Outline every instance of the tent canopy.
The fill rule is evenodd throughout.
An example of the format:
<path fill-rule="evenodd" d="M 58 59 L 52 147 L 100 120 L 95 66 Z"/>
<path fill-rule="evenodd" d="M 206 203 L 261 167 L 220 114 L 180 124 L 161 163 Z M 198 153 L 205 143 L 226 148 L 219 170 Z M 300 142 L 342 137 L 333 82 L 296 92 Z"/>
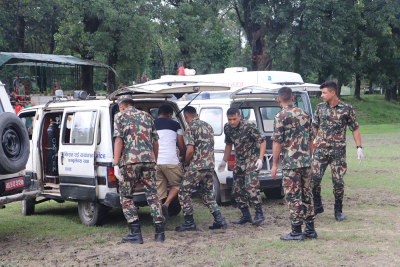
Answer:
<path fill-rule="evenodd" d="M 83 65 L 96 67 L 111 68 L 108 65 L 90 60 L 82 59 L 67 55 L 40 54 L 30 53 L 16 53 L 0 52 L 0 66 L 1 66 L 11 59 L 19 59 L 29 61 L 34 61 L 52 63 L 58 64 L 77 65 Z"/>

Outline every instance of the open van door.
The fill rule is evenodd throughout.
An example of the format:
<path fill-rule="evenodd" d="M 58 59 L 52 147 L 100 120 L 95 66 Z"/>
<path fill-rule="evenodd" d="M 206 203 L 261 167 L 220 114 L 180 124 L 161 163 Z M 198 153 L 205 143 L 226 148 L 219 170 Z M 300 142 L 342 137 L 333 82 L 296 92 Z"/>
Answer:
<path fill-rule="evenodd" d="M 205 92 L 206 91 L 220 91 L 229 90 L 231 87 L 219 84 L 210 82 L 182 81 L 169 80 L 165 79 L 156 79 L 158 80 L 153 80 L 146 83 L 136 85 L 123 88 L 116 91 L 109 95 L 109 100 L 116 100 L 119 96 L 128 94 L 134 97 L 151 98 L 169 98 L 173 96 L 179 98 L 185 94 Z"/>
<path fill-rule="evenodd" d="M 95 162 L 95 157 L 94 153 L 98 141 L 99 121 L 100 114 L 99 109 L 93 108 L 75 107 L 73 108 L 66 108 L 63 115 L 59 145 L 58 158 L 58 165 L 60 184 L 60 193 L 63 199 L 71 199 L 93 201 L 97 199 L 96 195 Z"/>

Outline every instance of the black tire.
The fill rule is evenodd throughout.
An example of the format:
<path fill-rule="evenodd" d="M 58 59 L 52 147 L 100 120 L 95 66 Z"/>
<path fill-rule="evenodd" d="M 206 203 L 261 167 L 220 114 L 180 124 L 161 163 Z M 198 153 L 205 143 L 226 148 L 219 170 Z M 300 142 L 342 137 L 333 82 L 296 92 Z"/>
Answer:
<path fill-rule="evenodd" d="M 214 198 L 218 205 L 221 205 L 221 199 L 220 184 L 219 180 L 216 174 L 213 174 L 213 194 Z"/>
<path fill-rule="evenodd" d="M 19 117 L 14 114 L 9 112 L 6 112 L 0 115 L 0 142 L 1 140 L 0 149 L 0 174 L 9 174 L 16 173 L 25 168 L 29 155 L 29 139 L 27 131 L 25 126 L 19 118 Z"/>
<path fill-rule="evenodd" d="M 78 211 L 81 222 L 86 226 L 99 226 L 103 224 L 106 213 L 106 207 L 98 202 L 96 201 L 93 202 L 89 201 L 78 201 Z"/>
<path fill-rule="evenodd" d="M 281 199 L 285 196 L 282 193 L 282 186 L 278 186 L 280 187 L 272 188 L 267 188 L 263 189 L 263 191 L 265 195 L 268 199 Z"/>
<path fill-rule="evenodd" d="M 181 211 L 181 205 L 180 205 L 178 197 L 177 197 L 169 204 L 168 211 L 169 216 L 174 216 L 178 215 Z"/>
<path fill-rule="evenodd" d="M 21 201 L 22 215 L 25 216 L 29 216 L 34 214 L 36 199 L 34 198 L 30 198 Z"/>

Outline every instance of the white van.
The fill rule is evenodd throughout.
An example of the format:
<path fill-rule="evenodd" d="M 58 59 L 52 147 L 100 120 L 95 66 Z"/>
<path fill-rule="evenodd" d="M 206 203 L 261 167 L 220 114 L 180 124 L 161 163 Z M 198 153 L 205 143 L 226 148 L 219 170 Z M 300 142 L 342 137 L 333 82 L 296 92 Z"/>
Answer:
<path fill-rule="evenodd" d="M 4 84 L 0 83 L 0 138 L 1 142 L 0 147 L 0 208 L 4 207 L 4 204 L 23 199 L 25 197 L 21 192 L 30 186 L 30 181 L 29 176 L 26 176 L 24 171 L 25 165 L 28 159 L 29 148 L 28 135 L 25 125 L 17 116 L 10 103 L 9 97 L 6 92 Z"/>
<path fill-rule="evenodd" d="M 61 97 L 41 106 L 37 106 L 22 110 L 19 114 L 20 119 L 34 119 L 33 125 L 29 160 L 26 166 L 26 172 L 33 180 L 30 190 L 40 191 L 39 197 L 28 199 L 22 201 L 22 210 L 24 215 L 33 214 L 35 205 L 51 199 L 61 202 L 66 201 L 77 201 L 79 215 L 83 224 L 88 226 L 101 225 L 106 213 L 106 207 L 120 207 L 117 180 L 114 175 L 113 161 L 113 124 L 114 116 L 118 111 L 118 107 L 115 101 L 120 95 L 131 94 L 135 102 L 136 108 L 144 110 L 156 118 L 158 113 L 158 107 L 165 103 L 169 103 L 178 115 L 179 107 L 172 101 L 166 100 L 174 95 L 180 96 L 186 93 L 219 90 L 228 90 L 228 87 L 205 83 L 188 82 L 184 83 L 171 81 L 172 82 L 161 82 L 149 87 L 141 85 L 124 88 L 112 93 L 108 100 L 87 99 L 87 93 L 82 91 L 74 92 L 74 99 Z M 139 206 L 147 205 L 143 188 L 135 187 L 134 203 Z M 170 212 L 174 215 L 180 212 L 180 203 L 176 200 L 174 205 L 170 204 Z M 184 120 L 180 115 L 174 118 L 185 128 Z"/>
<path fill-rule="evenodd" d="M 178 101 L 177 103 L 181 109 L 188 105 L 195 107 L 201 120 L 208 122 L 214 129 L 215 146 L 214 147 L 216 166 L 220 164 L 224 156 L 225 138 L 223 131 L 224 125 L 228 122 L 226 114 L 229 107 L 235 107 L 240 110 L 242 118 L 254 123 L 265 137 L 267 145 L 262 168 L 259 175 L 260 186 L 267 198 L 274 199 L 279 199 L 283 197 L 282 178 L 282 172 L 280 168 L 280 160 L 278 164 L 277 180 L 273 180 L 270 174 L 270 170 L 272 165 L 272 144 L 271 137 L 273 133 L 274 116 L 282 109 L 277 101 L 277 91 L 284 85 L 292 88 L 295 98 L 294 103 L 312 117 L 312 109 L 307 91 L 319 91 L 319 85 L 302 83 L 298 84 L 290 82 L 286 85 L 283 82 L 279 84 L 269 84 L 249 86 L 245 87 L 234 92 L 209 92 L 198 94 L 192 94 L 185 97 L 192 101 Z M 231 201 L 231 194 L 233 182 L 233 169 L 235 158 L 234 151 L 232 151 L 225 171 L 221 173 L 217 172 L 214 173 L 214 196 L 219 204 Z"/>
<path fill-rule="evenodd" d="M 291 72 L 281 71 L 252 71 L 248 72 L 247 68 L 241 67 L 234 67 L 232 68 L 226 68 L 223 73 L 214 74 L 196 75 L 192 76 L 186 75 L 181 75 L 177 76 L 173 75 L 169 75 L 161 76 L 161 80 L 165 79 L 168 80 L 195 81 L 212 82 L 231 87 L 231 91 L 235 91 L 244 87 L 256 85 L 261 84 L 265 85 L 270 84 L 302 85 L 304 82 L 300 74 Z"/>

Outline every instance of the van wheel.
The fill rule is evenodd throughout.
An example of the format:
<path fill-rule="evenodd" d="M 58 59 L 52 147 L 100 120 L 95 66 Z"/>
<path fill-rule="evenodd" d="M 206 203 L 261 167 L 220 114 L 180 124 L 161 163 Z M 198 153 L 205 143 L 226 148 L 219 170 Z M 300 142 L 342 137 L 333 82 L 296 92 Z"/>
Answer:
<path fill-rule="evenodd" d="M 265 195 L 268 199 L 282 199 L 284 196 L 282 192 L 283 189 L 282 186 L 278 186 L 280 187 L 272 188 L 267 188 L 263 189 L 263 191 Z"/>
<path fill-rule="evenodd" d="M 103 224 L 106 212 L 106 210 L 105 206 L 96 201 L 95 202 L 87 201 L 78 201 L 78 212 L 82 223 L 86 226 L 99 226 Z"/>
<path fill-rule="evenodd" d="M 9 174 L 16 173 L 25 168 L 29 155 L 29 139 L 27 131 L 25 128 L 25 126 L 19 118 L 19 117 L 14 114 L 9 112 L 6 112 L 0 115 L 0 142 L 1 140 L 0 149 L 0 174 Z"/>
<path fill-rule="evenodd" d="M 22 215 L 25 216 L 29 216 L 34 214 L 36 198 L 30 198 L 21 201 Z"/>
<path fill-rule="evenodd" d="M 221 205 L 221 200 L 220 183 L 218 178 L 214 173 L 213 176 L 213 194 L 214 198 L 218 205 Z"/>
<path fill-rule="evenodd" d="M 178 197 L 177 197 L 169 204 L 168 209 L 169 216 L 175 216 L 179 214 L 181 210 L 181 205 L 180 205 Z"/>

